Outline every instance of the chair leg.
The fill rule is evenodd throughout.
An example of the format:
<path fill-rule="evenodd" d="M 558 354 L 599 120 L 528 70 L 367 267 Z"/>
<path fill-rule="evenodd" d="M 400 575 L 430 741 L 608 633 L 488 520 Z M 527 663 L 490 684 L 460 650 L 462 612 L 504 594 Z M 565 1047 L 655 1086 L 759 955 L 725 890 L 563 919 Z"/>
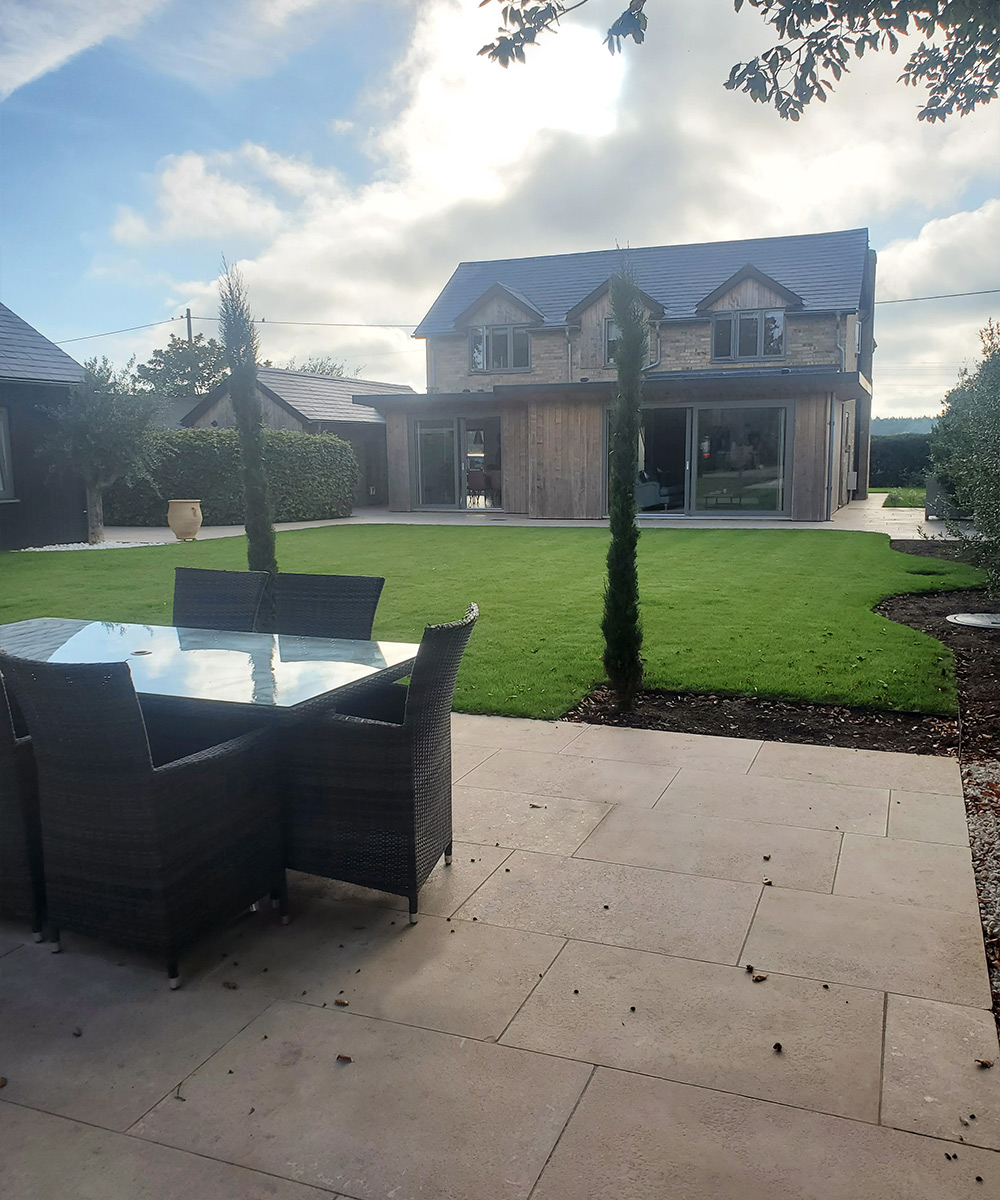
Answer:
<path fill-rule="evenodd" d="M 288 893 L 287 876 L 283 873 L 280 885 L 271 896 L 277 896 L 277 906 L 279 910 L 280 920 L 282 925 L 288 925 L 290 920 L 288 908 Z"/>
<path fill-rule="evenodd" d="M 180 988 L 181 984 L 179 973 L 178 959 L 175 957 L 168 960 L 168 968 L 169 985 L 172 991 Z"/>
<path fill-rule="evenodd" d="M 58 927 L 52 926 L 50 933 L 50 952 L 54 954 L 62 951 L 60 937 L 60 931 Z"/>
<path fill-rule="evenodd" d="M 453 844 L 450 840 L 444 851 L 444 862 L 446 866 L 451 865 L 452 861 Z"/>
<path fill-rule="evenodd" d="M 418 898 L 417 893 L 415 892 L 409 896 L 409 923 L 412 925 L 417 924 Z"/>

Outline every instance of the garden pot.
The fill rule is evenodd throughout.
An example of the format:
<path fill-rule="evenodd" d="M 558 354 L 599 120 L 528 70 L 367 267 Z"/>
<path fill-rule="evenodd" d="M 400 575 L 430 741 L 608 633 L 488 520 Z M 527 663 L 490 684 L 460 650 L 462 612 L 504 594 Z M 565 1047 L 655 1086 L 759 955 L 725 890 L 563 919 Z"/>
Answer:
<path fill-rule="evenodd" d="M 199 500 L 185 499 L 168 500 L 167 522 L 178 540 L 194 540 L 202 524 L 203 518 Z"/>

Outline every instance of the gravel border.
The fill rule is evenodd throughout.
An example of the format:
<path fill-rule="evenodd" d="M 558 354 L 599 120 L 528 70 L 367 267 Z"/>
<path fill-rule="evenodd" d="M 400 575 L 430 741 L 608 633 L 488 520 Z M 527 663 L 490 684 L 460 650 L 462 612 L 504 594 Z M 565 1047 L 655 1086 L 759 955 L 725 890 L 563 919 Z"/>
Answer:
<path fill-rule="evenodd" d="M 979 760 L 963 763 L 961 770 L 968 827 L 983 930 L 988 970 L 993 999 L 993 1011 L 1000 1028 L 1000 760 Z"/>

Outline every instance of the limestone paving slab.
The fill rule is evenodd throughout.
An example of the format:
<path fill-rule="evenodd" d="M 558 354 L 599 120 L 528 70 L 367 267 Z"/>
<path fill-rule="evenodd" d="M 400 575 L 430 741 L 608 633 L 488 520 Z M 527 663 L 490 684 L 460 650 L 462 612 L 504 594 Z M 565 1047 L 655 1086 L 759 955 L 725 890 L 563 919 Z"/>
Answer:
<path fill-rule="evenodd" d="M 842 836 L 830 831 L 787 827 L 664 811 L 659 807 L 649 811 L 616 807 L 576 852 L 575 857 L 608 861 L 709 877 L 758 883 L 769 877 L 775 885 L 822 892 L 832 891 Z"/>
<path fill-rule="evenodd" d="M 525 1200 L 592 1071 L 587 1065 L 335 1011 L 279 1002 L 188 1077 L 182 1090 L 186 1103 L 166 1099 L 130 1130 L 139 1137 L 318 1185 L 364 1200 Z"/>
<path fill-rule="evenodd" d="M 453 790 L 452 808 L 454 836 L 466 842 L 566 855 L 572 854 L 609 813 L 609 806 L 603 803 L 559 797 L 543 796 L 458 785 Z"/>
<path fill-rule="evenodd" d="M 248 931 L 210 977 L 215 983 L 327 1008 L 349 1007 L 351 1012 L 480 1039 L 497 1038 L 565 943 L 559 938 L 467 922 L 424 916 L 412 927 L 404 914 L 352 903 L 337 903 L 315 899 L 291 926 Z"/>
<path fill-rule="evenodd" d="M 5 955 L 17 949 L 23 945 L 32 944 L 34 940 L 33 934 L 26 924 L 21 924 L 20 922 L 4 920 L 0 922 L 0 957 Z"/>
<path fill-rule="evenodd" d="M 7 1077 L 4 1100 L 123 1131 L 219 1046 L 272 1003 L 265 995 L 225 991 L 189 979 L 179 991 L 169 990 L 165 967 L 137 966 L 128 954 L 66 934 L 62 954 L 52 955 L 47 944 L 25 946 L 5 960 L 0 975 L 0 1073 Z"/>
<path fill-rule="evenodd" d="M 970 848 L 952 845 L 898 839 L 845 835 L 834 893 L 958 912 L 976 912 L 978 903 Z"/>
<path fill-rule="evenodd" d="M 991 1002 L 978 912 L 943 911 L 840 895 L 824 895 L 765 887 L 740 961 L 768 972 L 772 971 L 989 1009 Z"/>
<path fill-rule="evenodd" d="M 510 848 L 454 842 L 452 863 L 448 866 L 441 859 L 419 893 L 419 914 L 450 917 L 506 859 L 510 852 Z M 329 899 L 350 901 L 408 912 L 408 899 L 392 894 L 313 876 L 298 875 L 295 887 L 306 890 L 313 896 L 321 896 Z"/>
<path fill-rule="evenodd" d="M 735 964 L 761 890 L 759 885 L 671 873 L 615 864 L 515 851 L 504 865 L 456 914 L 461 918 L 565 937 Z"/>
<path fill-rule="evenodd" d="M 672 780 L 656 805 L 656 809 L 783 825 L 880 835 L 886 830 L 889 789 L 780 779 L 752 775 L 740 776 L 683 767 Z"/>
<path fill-rule="evenodd" d="M 577 723 L 466 714 L 452 714 L 452 745 L 468 743 L 499 748 L 526 749 L 551 752 L 559 752 L 577 738 L 585 727 Z"/>
<path fill-rule="evenodd" d="M 497 747 L 466 744 L 457 744 L 453 742 L 451 750 L 452 766 L 452 779 L 453 783 L 461 779 L 475 767 L 483 762 L 496 752 Z"/>
<path fill-rule="evenodd" d="M 985 1011 L 889 994 L 886 1015 L 882 1124 L 1000 1150 L 1000 1052 L 994 1015 Z M 992 1070 L 979 1068 L 976 1059 L 994 1062 Z"/>
<path fill-rule="evenodd" d="M 883 1013 L 883 993 L 834 985 L 825 990 L 820 982 L 773 975 L 757 985 L 742 968 L 571 941 L 536 988 L 501 1040 L 506 1044 L 873 1122 L 878 1120 Z"/>
<path fill-rule="evenodd" d="M 964 802 L 960 796 L 944 796 L 927 793 L 893 790 L 890 797 L 888 835 L 909 840 L 951 844 L 969 847 L 969 833 Z"/>
<path fill-rule="evenodd" d="M 57 1196 L 70 1200 L 244 1200 L 339 1200 L 334 1193 L 131 1137 L 0 1101 L 0 1194 L 12 1200 L 52 1200 Z"/>
<path fill-rule="evenodd" d="M 980 1148 L 960 1148 L 958 1159 L 945 1159 L 953 1144 L 869 1124 L 663 1080 L 598 1068 L 532 1195 L 532 1200 L 803 1200 L 978 1200 L 994 1195 L 1000 1184 L 1000 1158 Z"/>
<path fill-rule="evenodd" d="M 773 777 L 805 779 L 820 782 L 891 788 L 957 796 L 963 795 L 958 760 L 940 756 L 922 756 L 904 753 L 784 743 L 765 742 L 750 769 L 751 774 Z"/>
<path fill-rule="evenodd" d="M 676 767 L 579 757 L 571 755 L 507 749 L 501 749 L 463 776 L 462 781 L 467 786 L 609 803 L 622 803 L 651 809 L 677 771 Z"/>
<path fill-rule="evenodd" d="M 654 730 L 643 730 L 600 725 L 583 725 L 581 734 L 565 748 L 564 754 L 668 766 L 687 766 L 745 774 L 763 744 L 757 740 Z"/>

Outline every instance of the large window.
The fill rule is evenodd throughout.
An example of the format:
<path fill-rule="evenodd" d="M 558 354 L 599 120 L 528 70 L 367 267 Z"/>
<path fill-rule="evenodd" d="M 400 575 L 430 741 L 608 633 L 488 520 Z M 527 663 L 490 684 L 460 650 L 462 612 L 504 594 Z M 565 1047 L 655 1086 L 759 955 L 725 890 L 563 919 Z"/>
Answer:
<path fill-rule="evenodd" d="M 530 340 L 528 327 L 515 325 L 471 326 L 470 331 L 470 372 L 492 372 L 525 371 L 530 370 Z"/>
<path fill-rule="evenodd" d="M 786 443 L 786 411 L 784 407 L 750 408 L 728 406 L 699 408 L 696 414 L 694 508 L 704 512 L 782 512 L 785 508 Z"/>
<path fill-rule="evenodd" d="M 712 342 L 712 359 L 717 360 L 736 360 L 783 357 L 784 353 L 784 310 L 742 310 L 715 314 L 713 321 Z"/>
<path fill-rule="evenodd" d="M 0 500 L 14 498 L 13 479 L 11 462 L 12 456 L 11 451 L 7 413 L 6 409 L 0 408 Z"/>

